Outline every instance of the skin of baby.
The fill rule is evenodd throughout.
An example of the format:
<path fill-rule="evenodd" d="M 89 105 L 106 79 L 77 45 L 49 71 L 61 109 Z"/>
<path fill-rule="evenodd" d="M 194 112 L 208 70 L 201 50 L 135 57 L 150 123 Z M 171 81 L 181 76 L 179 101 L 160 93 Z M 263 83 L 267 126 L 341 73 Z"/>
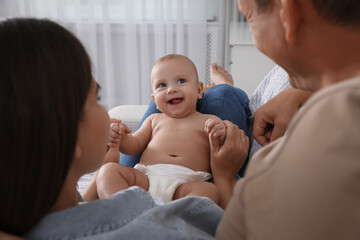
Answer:
<path fill-rule="evenodd" d="M 226 138 L 226 126 L 222 120 L 216 116 L 203 114 L 196 111 L 197 100 L 202 98 L 203 90 L 203 85 L 198 79 L 196 68 L 192 61 L 182 55 L 176 55 L 160 59 L 153 67 L 151 74 L 151 83 L 153 92 L 152 97 L 161 113 L 150 115 L 136 132 L 130 135 L 127 126 L 119 121 L 113 120 L 109 136 L 109 153 L 113 153 L 114 159 L 109 161 L 111 165 L 107 164 L 101 169 L 97 178 L 97 188 L 99 197 L 103 198 L 130 186 L 136 185 L 148 190 L 149 186 L 149 180 L 145 174 L 136 169 L 123 166 L 117 163 L 118 159 L 117 151 L 130 155 L 136 155 L 142 153 L 140 163 L 144 165 L 165 164 L 173 164 L 183 166 L 196 171 L 210 172 L 210 147 L 209 138 L 216 139 L 222 144 Z M 219 201 L 217 186 L 208 182 L 199 182 L 195 181 L 181 184 L 174 194 L 174 199 L 190 195 L 207 196 L 217 202 Z"/>
<path fill-rule="evenodd" d="M 224 142 L 226 131 L 225 125 L 217 116 L 203 114 L 196 111 L 196 101 L 202 97 L 202 83 L 198 79 L 195 66 L 189 60 L 184 57 L 177 57 L 156 63 L 152 70 L 151 77 L 151 81 L 153 93 L 152 97 L 161 113 L 152 115 L 145 121 L 140 129 L 132 135 L 123 135 L 121 141 L 120 148 L 120 152 L 136 154 L 143 151 L 140 163 L 146 165 L 164 163 L 181 165 L 197 171 L 201 171 L 210 172 L 209 155 L 209 132 L 212 137 L 217 137 Z M 141 141 L 139 145 L 131 144 L 126 144 L 131 142 L 130 137 L 136 138 Z"/>

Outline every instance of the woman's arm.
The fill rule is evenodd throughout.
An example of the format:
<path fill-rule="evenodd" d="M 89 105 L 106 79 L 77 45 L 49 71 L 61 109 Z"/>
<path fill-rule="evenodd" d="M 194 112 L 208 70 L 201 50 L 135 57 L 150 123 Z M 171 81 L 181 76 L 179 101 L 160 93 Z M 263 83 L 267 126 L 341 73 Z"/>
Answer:
<path fill-rule="evenodd" d="M 209 136 L 211 151 L 211 168 L 214 180 L 214 182 L 218 189 L 220 194 L 220 202 L 219 204 L 224 210 L 233 194 L 233 189 L 236 182 L 236 175 L 244 163 L 248 153 L 249 147 L 249 138 L 245 135 L 244 131 L 240 129 L 235 125 L 228 121 L 224 121 L 226 128 L 226 137 L 224 142 L 225 143 L 221 145 L 218 138 L 216 138 Z"/>

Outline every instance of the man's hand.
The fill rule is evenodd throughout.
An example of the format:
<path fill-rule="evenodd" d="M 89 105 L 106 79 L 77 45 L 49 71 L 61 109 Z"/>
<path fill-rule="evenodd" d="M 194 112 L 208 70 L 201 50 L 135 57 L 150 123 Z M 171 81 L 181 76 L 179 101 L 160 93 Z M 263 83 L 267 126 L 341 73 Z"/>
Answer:
<path fill-rule="evenodd" d="M 314 92 L 310 92 L 296 89 L 291 87 L 292 88 L 287 89 L 280 93 L 261 107 L 255 112 L 254 118 L 253 135 L 254 137 L 260 145 L 264 146 L 284 135 L 289 125 L 291 120 L 295 114 L 298 110 Z"/>
<path fill-rule="evenodd" d="M 224 142 L 221 146 L 218 138 L 209 137 L 211 150 L 211 167 L 214 177 L 217 176 L 224 178 L 235 178 L 236 175 L 241 168 L 248 154 L 249 146 L 249 138 L 245 135 L 244 131 L 240 129 L 234 124 L 229 121 L 224 120 L 224 124 L 226 125 L 226 137 Z"/>
<path fill-rule="evenodd" d="M 224 142 L 221 146 L 219 138 L 213 138 L 209 136 L 211 151 L 210 149 L 211 159 L 211 168 L 214 179 L 214 182 L 218 189 L 220 193 L 220 201 L 219 205 L 225 209 L 232 195 L 233 188 L 236 182 L 235 177 L 236 175 L 243 165 L 246 158 L 248 154 L 249 146 L 249 138 L 245 135 L 244 131 L 240 129 L 235 125 L 228 121 L 223 121 L 226 126 L 226 137 Z"/>
<path fill-rule="evenodd" d="M 210 118 L 206 121 L 205 126 L 205 131 L 209 133 L 209 137 L 213 138 L 217 138 L 220 140 L 220 144 L 221 146 L 224 142 L 226 135 L 226 127 L 223 121 L 219 118 Z"/>

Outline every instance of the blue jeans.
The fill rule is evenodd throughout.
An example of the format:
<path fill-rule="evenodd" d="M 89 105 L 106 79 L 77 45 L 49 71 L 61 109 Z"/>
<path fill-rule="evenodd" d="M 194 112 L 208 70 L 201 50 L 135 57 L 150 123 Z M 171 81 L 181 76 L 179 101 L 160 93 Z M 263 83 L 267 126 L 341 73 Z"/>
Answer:
<path fill-rule="evenodd" d="M 228 120 L 237 125 L 241 129 L 245 131 L 246 135 L 250 138 L 251 133 L 250 129 L 251 125 L 250 120 L 251 113 L 249 107 L 249 100 L 245 92 L 238 88 L 233 87 L 225 84 L 220 84 L 222 85 L 217 85 L 211 88 L 204 94 L 202 99 L 198 100 L 197 105 L 197 111 L 206 114 L 210 114 L 215 115 L 224 120 Z M 130 156 L 121 154 L 120 163 L 126 166 L 131 167 L 135 166 L 140 160 L 140 155 L 134 156 Z M 156 105 L 152 100 L 139 125 L 135 131 L 139 128 L 144 120 L 149 116 L 154 113 L 161 113 L 156 107 Z M 239 172 L 239 176 L 242 177 L 244 174 L 248 161 L 247 158 L 242 168 Z"/>

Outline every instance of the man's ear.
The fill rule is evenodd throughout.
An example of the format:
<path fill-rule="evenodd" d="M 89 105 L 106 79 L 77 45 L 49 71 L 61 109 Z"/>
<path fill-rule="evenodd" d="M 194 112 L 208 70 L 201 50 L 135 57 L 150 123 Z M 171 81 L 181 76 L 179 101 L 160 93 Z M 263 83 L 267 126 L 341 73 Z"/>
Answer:
<path fill-rule="evenodd" d="M 202 99 L 204 86 L 203 87 L 203 82 L 199 81 L 198 88 L 198 99 Z"/>
<path fill-rule="evenodd" d="M 280 18 L 283 24 L 285 32 L 285 37 L 287 41 L 291 43 L 296 41 L 297 36 L 297 32 L 300 21 L 300 11 L 298 3 L 294 0 L 281 0 L 281 5 Z"/>

